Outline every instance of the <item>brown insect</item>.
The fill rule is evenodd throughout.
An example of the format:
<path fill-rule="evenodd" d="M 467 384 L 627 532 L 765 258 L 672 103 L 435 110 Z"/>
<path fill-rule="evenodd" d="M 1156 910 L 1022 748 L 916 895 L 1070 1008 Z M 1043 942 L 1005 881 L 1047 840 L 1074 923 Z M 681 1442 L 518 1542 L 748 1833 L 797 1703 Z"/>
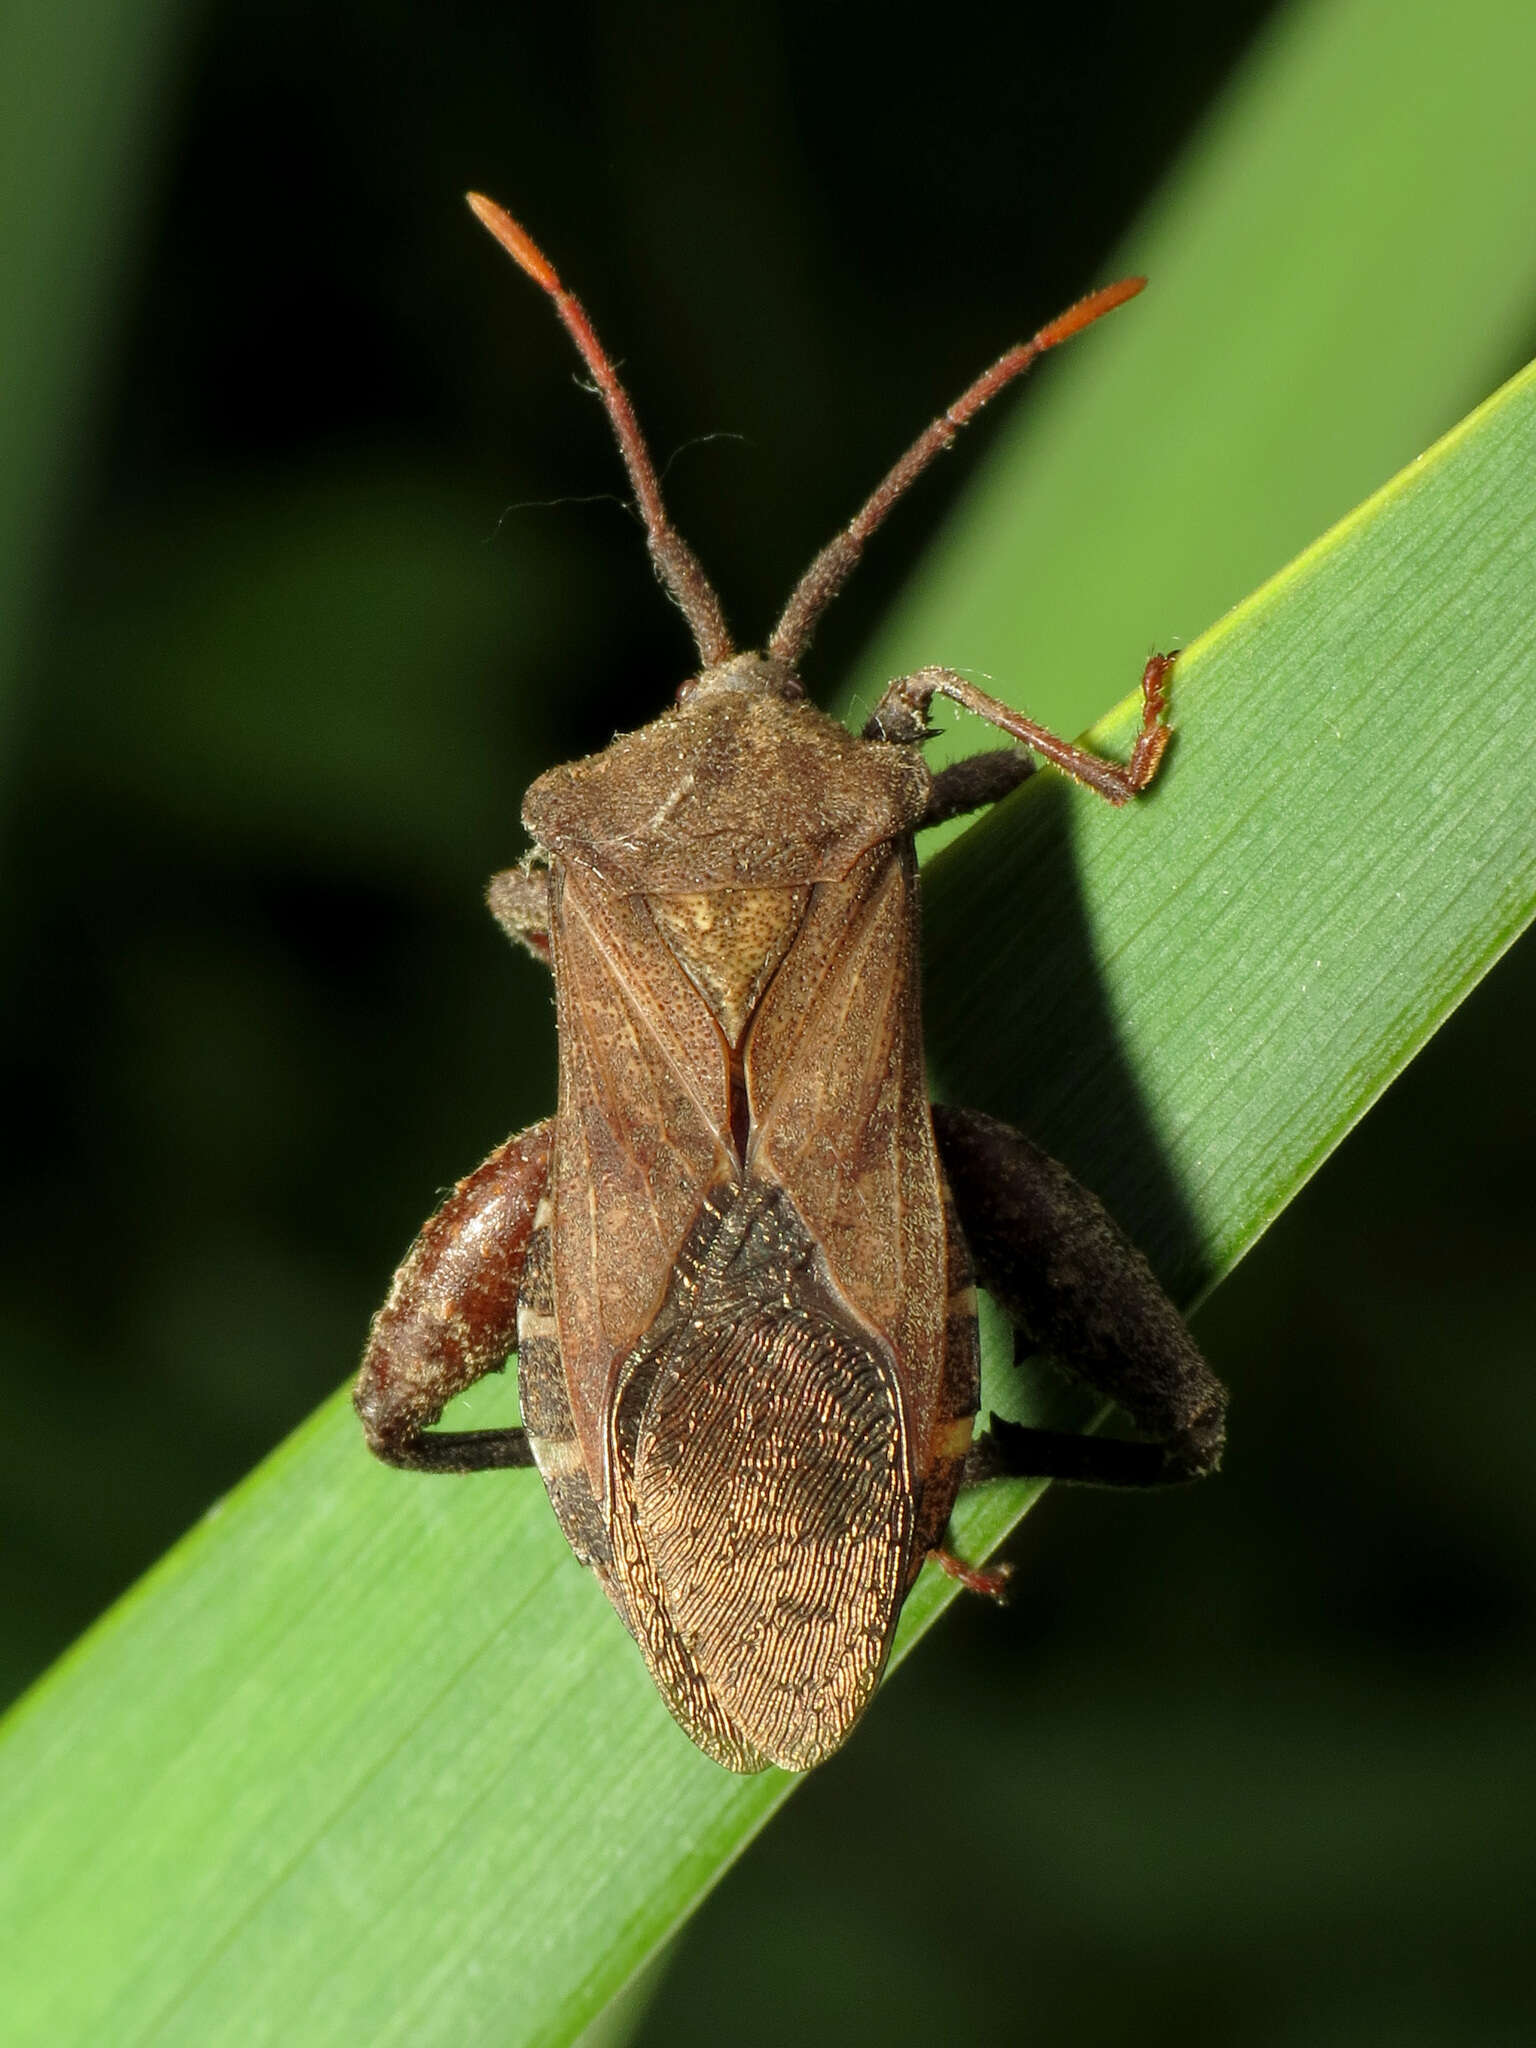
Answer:
<path fill-rule="evenodd" d="M 731 1770 L 810 1769 L 838 1747 L 875 1691 L 902 1603 L 926 1556 L 986 1591 L 1000 1576 L 967 1570 L 939 1548 L 959 1487 L 1008 1472 L 1133 1485 L 1197 1478 L 1219 1461 L 1226 1398 L 1146 1264 L 1090 1194 L 1016 1131 L 977 1112 L 929 1107 L 920 1034 L 915 831 L 1003 796 L 1043 758 L 1119 805 L 1148 786 L 1164 753 L 1167 657 L 1146 664 L 1140 730 L 1125 768 L 1058 739 L 948 670 L 929 667 L 891 683 L 859 738 L 810 705 L 795 670 L 818 620 L 897 498 L 985 402 L 1041 354 L 1142 289 L 1138 278 L 1098 291 L 1004 356 L 927 429 L 801 579 L 763 653 L 738 653 L 697 558 L 669 522 L 631 403 L 580 305 L 521 227 L 491 201 L 471 196 L 474 213 L 552 300 L 596 381 L 628 467 L 658 575 L 692 626 L 702 666 L 654 723 L 536 781 L 522 807 L 535 852 L 489 885 L 492 914 L 554 971 L 561 1058 L 557 1113 L 494 1151 L 423 1228 L 374 1323 L 354 1398 L 373 1451 L 406 1470 L 461 1473 L 537 1463 L 565 1534 L 636 1638 L 663 1698 L 692 1741 Z M 1145 1441 L 1086 1438 L 997 1422 L 978 1437 L 977 1279 L 1024 1332 L 1123 1407 Z M 930 774 L 920 752 L 933 696 L 942 693 L 1023 743 Z M 434 1432 L 447 1402 L 516 1349 L 523 1428 Z"/>

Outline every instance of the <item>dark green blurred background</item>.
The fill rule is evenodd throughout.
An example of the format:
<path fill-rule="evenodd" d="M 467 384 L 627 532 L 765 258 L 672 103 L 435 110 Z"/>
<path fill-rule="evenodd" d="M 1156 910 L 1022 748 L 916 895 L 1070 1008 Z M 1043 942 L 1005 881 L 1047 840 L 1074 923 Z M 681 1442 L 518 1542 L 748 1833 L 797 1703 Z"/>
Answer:
<path fill-rule="evenodd" d="M 618 7 L 174 5 L 40 11 L 7 211 L 42 253 L 13 240 L 3 289 L 51 335 L 13 428 L 5 654 L 8 1198 L 0 1311 L 0 1686 L 14 1693 L 347 1372 L 392 1264 L 437 1190 L 552 1101 L 548 990 L 479 909 L 483 877 L 520 853 L 519 794 L 532 773 L 657 710 L 690 661 L 685 631 L 654 589 L 605 432 L 552 317 L 461 208 L 471 183 L 513 204 L 568 273 L 627 367 L 675 506 L 749 637 L 901 443 L 987 359 L 1088 285 L 1269 16 L 1259 4 L 1000 12 L 979 57 L 959 16 L 926 41 L 867 6 Z M 641 2036 L 648 2041 L 1071 2039 L 1338 2044 L 1530 2039 L 1536 1515 L 1532 1502 L 1530 947 L 1494 974 L 1199 1318 L 1202 1339 L 1235 1391 L 1232 1451 L 1220 1482 L 1155 1504 L 1058 1491 L 1023 1528 L 1016 1605 L 962 1608 L 896 1679 L 849 1751 L 812 1780 L 689 1929 Z M 820 639 L 811 679 L 831 690 L 943 515 L 978 451 L 963 448 L 893 525 Z"/>

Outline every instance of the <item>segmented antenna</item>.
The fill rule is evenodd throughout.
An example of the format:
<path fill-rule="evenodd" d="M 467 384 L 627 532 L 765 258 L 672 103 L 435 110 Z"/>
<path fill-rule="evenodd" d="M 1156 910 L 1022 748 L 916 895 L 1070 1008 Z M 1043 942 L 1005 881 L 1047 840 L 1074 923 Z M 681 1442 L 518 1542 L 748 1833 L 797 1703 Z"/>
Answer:
<path fill-rule="evenodd" d="M 580 301 L 565 288 L 556 271 L 520 224 L 495 202 L 473 192 L 466 197 L 473 212 L 525 272 L 546 291 L 595 380 L 623 456 L 646 529 L 649 551 L 661 580 L 689 622 L 703 664 L 707 667 L 726 661 L 735 651 L 719 600 L 693 550 L 670 523 L 662 500 L 658 480 L 631 402 Z"/>
<path fill-rule="evenodd" d="M 1046 352 L 1143 290 L 1145 278 L 1127 278 L 1084 297 L 1026 342 L 1011 349 L 971 384 L 953 404 L 923 432 L 877 487 L 850 524 L 819 553 L 794 589 L 768 644 L 768 653 L 793 667 L 804 653 L 823 614 L 858 563 L 867 540 L 907 489 L 988 401 Z"/>

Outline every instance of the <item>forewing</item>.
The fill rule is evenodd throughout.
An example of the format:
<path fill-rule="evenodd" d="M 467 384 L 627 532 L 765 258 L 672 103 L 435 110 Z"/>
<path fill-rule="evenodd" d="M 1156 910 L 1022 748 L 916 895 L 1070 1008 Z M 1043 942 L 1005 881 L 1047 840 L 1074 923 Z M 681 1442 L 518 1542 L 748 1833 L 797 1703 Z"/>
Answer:
<path fill-rule="evenodd" d="M 552 1172 L 555 1314 L 577 1438 L 600 1499 L 606 1484 L 605 1416 L 618 1366 L 651 1323 L 665 1295 L 677 1254 L 711 1185 L 735 1175 L 729 1143 L 729 1072 L 726 1050 L 707 1008 L 638 902 L 618 895 L 558 862 L 552 867 L 551 934 L 556 980 L 561 1077 Z"/>
<path fill-rule="evenodd" d="M 762 1001 L 747 1038 L 745 1062 L 753 1131 L 748 1174 L 783 1185 L 823 1253 L 828 1273 L 841 1296 L 889 1345 L 898 1369 L 917 1481 L 927 1476 L 934 1419 L 943 1409 L 947 1272 L 943 1193 L 930 1116 L 921 1044 L 915 863 L 909 842 L 871 848 L 842 880 L 818 884 L 794 944 Z"/>

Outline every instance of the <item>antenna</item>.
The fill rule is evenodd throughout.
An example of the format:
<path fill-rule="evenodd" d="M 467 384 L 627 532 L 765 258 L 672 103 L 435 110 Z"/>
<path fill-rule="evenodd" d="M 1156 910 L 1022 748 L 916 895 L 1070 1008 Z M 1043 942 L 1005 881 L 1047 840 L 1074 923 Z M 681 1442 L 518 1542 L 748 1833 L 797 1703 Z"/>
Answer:
<path fill-rule="evenodd" d="M 662 501 L 658 479 L 631 402 L 580 301 L 566 289 L 552 265 L 520 224 L 496 203 L 476 193 L 465 195 L 474 214 L 527 274 L 545 290 L 593 376 L 613 427 L 646 529 L 649 552 L 661 580 L 689 622 L 703 664 L 709 668 L 728 659 L 735 651 L 719 600 L 693 550 L 671 524 Z"/>
<path fill-rule="evenodd" d="M 793 591 L 768 644 L 768 654 L 793 667 L 806 650 L 822 615 L 857 565 L 868 539 L 908 488 L 938 455 L 950 447 L 961 429 L 995 395 L 1045 353 L 1141 291 L 1147 280 L 1132 276 L 1082 298 L 1026 342 L 1013 347 L 970 385 L 918 438 L 884 478 L 849 525 L 818 554 Z"/>

